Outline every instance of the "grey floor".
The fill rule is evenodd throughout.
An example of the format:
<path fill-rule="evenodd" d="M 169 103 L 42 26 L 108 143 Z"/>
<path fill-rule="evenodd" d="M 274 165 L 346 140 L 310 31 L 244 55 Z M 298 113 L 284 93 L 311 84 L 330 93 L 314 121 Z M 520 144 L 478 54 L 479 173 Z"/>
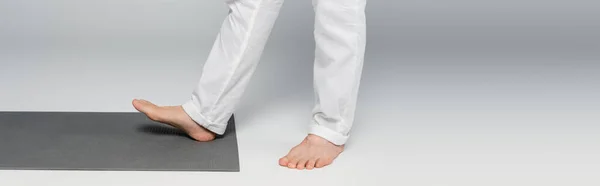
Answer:
<path fill-rule="evenodd" d="M 600 69 L 600 23 L 597 4 L 581 0 L 563 6 L 557 1 L 536 3 L 532 0 L 484 4 L 462 0 L 462 8 L 457 2 L 427 1 L 370 2 L 371 20 L 367 53 L 355 125 L 346 150 L 329 168 L 310 171 L 296 171 L 278 167 L 277 160 L 304 137 L 312 105 L 312 54 L 310 2 L 287 2 L 260 64 L 236 115 L 241 173 L 139 172 L 0 171 L 0 182 L 9 185 L 37 185 L 50 182 L 60 185 L 187 185 L 191 184 L 248 185 L 422 185 L 426 186 L 535 185 L 600 185 Z M 180 104 L 187 100 L 211 45 L 221 19 L 203 16 L 196 20 L 184 19 L 180 27 L 169 24 L 168 30 L 185 30 L 189 36 L 199 29 L 198 38 L 186 40 L 180 35 L 159 35 L 165 31 L 149 25 L 172 23 L 176 18 L 168 15 L 145 22 L 141 27 L 119 27 L 103 21 L 107 35 L 84 34 L 86 29 L 98 28 L 86 24 L 73 30 L 75 34 L 68 37 L 43 37 L 39 40 L 5 34 L 0 62 L 0 111 L 133 111 L 130 102 L 132 98 L 146 98 L 164 105 Z M 150 30 L 142 35 L 115 35 L 120 28 Z M 193 9 L 180 10 L 181 14 L 211 10 L 210 6 L 198 6 Z M 140 16 L 126 19 L 120 23 L 144 19 Z M 203 27 L 188 26 L 201 21 L 207 21 Z M 185 6 L 170 5 L 171 12 Z M 218 18 L 224 13 L 205 13 Z M 103 20 L 96 16 L 89 21 Z"/>

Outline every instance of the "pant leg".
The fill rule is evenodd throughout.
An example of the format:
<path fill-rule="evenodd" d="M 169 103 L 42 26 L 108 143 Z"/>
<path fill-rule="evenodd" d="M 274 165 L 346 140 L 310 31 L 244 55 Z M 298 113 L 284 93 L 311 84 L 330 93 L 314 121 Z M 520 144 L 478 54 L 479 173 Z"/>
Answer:
<path fill-rule="evenodd" d="M 315 12 L 315 28 L 314 33 L 316 45 L 315 55 L 314 74 L 315 103 L 311 123 L 309 127 L 309 133 L 322 137 L 337 145 L 345 144 L 352 126 L 361 76 L 366 42 L 366 19 L 365 14 L 366 0 L 312 0 Z"/>
<path fill-rule="evenodd" d="M 229 119 L 238 105 L 239 99 L 242 95 L 260 59 L 263 50 L 280 10 L 283 0 L 226 0 L 230 12 L 224 21 L 208 58 L 203 67 L 203 71 L 198 84 L 194 90 L 190 100 L 183 104 L 183 108 L 193 120 L 205 128 L 218 134 L 223 134 Z"/>

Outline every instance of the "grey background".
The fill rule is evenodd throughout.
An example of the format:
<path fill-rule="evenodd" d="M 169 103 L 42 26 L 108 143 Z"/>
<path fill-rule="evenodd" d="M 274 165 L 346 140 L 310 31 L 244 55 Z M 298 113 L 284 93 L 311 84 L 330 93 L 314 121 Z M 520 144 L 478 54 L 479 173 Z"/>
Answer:
<path fill-rule="evenodd" d="M 481 109 L 484 104 L 490 108 L 553 109 L 597 109 L 598 74 L 600 54 L 600 3 L 591 0 L 559 1 L 473 1 L 425 1 L 407 0 L 403 1 L 371 1 L 368 5 L 368 43 L 362 90 L 364 96 L 379 94 L 404 97 L 396 106 L 403 108 L 464 107 Z M 0 0 L 0 61 L 2 65 L 1 77 L 3 88 L 1 102 L 19 101 L 18 106 L 2 104 L 1 109 L 30 109 L 34 103 L 40 109 L 129 110 L 128 100 L 132 97 L 142 96 L 166 103 L 178 104 L 185 100 L 196 81 L 204 61 L 226 13 L 225 7 L 221 1 L 157 0 L 144 1 L 122 0 L 93 1 L 89 0 L 22 0 Z M 290 1 L 285 3 L 252 85 L 261 92 L 249 90 L 247 94 L 259 97 L 267 92 L 270 97 L 283 95 L 282 91 L 298 92 L 312 88 L 311 76 L 314 45 L 312 38 L 312 9 L 310 1 Z M 48 88 L 54 95 L 73 94 L 70 100 L 47 100 Z M 478 103 L 468 103 L 465 99 L 475 99 Z M 77 101 L 90 103 L 78 106 Z"/>
<path fill-rule="evenodd" d="M 600 51 L 600 2 L 591 0 L 435 0 L 369 1 L 367 7 L 367 51 L 355 126 L 346 152 L 328 169 L 300 173 L 279 168 L 275 161 L 305 136 L 312 100 L 313 20 L 311 2 L 307 0 L 285 2 L 259 66 L 240 106 L 238 125 L 241 173 L 233 175 L 215 174 L 153 174 L 148 181 L 148 173 L 108 174 L 76 173 L 82 178 L 60 182 L 67 185 L 93 178 L 98 185 L 123 183 L 151 185 L 170 184 L 174 180 L 184 183 L 194 183 L 198 180 L 233 185 L 243 183 L 279 184 L 290 180 L 317 179 L 323 184 L 363 185 L 377 183 L 383 185 L 598 185 L 600 145 Z M 134 111 L 129 102 L 136 97 L 149 99 L 161 104 L 180 104 L 187 100 L 226 12 L 222 1 L 156 0 L 100 0 L 0 0 L 0 110 Z M 37 183 L 31 177 L 54 179 L 72 177 L 72 173 L 1 172 L 2 179 L 26 185 Z M 242 182 L 254 177 L 264 182 Z"/>

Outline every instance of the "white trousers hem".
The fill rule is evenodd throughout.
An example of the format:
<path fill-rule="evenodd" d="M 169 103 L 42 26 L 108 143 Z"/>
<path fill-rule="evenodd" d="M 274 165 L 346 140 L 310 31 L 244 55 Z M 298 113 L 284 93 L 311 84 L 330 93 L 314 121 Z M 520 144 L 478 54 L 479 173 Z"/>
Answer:
<path fill-rule="evenodd" d="M 309 127 L 309 132 L 307 133 L 311 134 L 316 135 L 323 138 L 336 145 L 344 145 L 347 141 L 349 137 L 341 134 L 323 126 L 316 124 L 311 124 Z"/>

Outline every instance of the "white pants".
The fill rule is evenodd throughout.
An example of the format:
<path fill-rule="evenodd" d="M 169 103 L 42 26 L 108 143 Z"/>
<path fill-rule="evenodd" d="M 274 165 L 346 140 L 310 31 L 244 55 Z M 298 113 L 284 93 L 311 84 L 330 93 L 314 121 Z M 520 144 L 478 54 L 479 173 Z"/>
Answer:
<path fill-rule="evenodd" d="M 309 133 L 322 137 L 337 145 L 346 144 L 353 123 L 359 84 L 361 77 L 366 39 L 366 27 L 365 12 L 366 0 L 313 0 L 315 15 L 314 33 L 316 45 L 314 67 L 314 80 L 315 104 L 309 128 Z M 199 83 L 195 89 L 190 100 L 182 106 L 192 119 L 205 128 L 218 134 L 223 134 L 229 119 L 235 110 L 244 91 L 258 63 L 282 4 L 284 0 L 225 0 L 229 8 L 229 13 L 224 22 L 203 69 Z"/>

